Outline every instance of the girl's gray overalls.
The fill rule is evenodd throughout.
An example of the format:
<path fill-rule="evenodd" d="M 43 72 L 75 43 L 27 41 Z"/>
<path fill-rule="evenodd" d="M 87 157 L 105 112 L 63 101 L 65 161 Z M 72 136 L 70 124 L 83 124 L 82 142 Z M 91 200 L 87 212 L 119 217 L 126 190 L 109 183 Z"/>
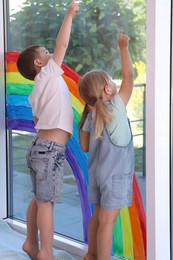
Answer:
<path fill-rule="evenodd" d="M 89 154 L 88 171 L 89 177 L 89 194 L 91 202 L 100 204 L 102 208 L 113 209 L 125 207 L 131 205 L 132 201 L 132 183 L 134 168 L 134 155 L 133 138 L 131 135 L 131 140 L 128 145 L 124 147 L 115 145 L 111 141 L 105 128 L 102 134 L 102 138 L 95 139 L 94 134 L 94 127 L 91 123 L 90 141 Z"/>

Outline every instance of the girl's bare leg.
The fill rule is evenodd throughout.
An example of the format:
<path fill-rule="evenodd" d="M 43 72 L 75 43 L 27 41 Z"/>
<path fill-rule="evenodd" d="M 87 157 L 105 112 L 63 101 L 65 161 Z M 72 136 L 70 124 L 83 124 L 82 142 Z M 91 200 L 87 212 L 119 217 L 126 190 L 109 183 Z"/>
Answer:
<path fill-rule="evenodd" d="M 114 210 L 100 209 L 99 220 L 99 226 L 97 234 L 97 255 L 99 260 L 106 260 L 110 259 L 111 250 L 112 246 L 112 236 L 114 224 L 118 215 L 120 210 L 118 209 Z"/>
<path fill-rule="evenodd" d="M 54 230 L 53 225 L 53 204 L 50 202 L 45 202 L 37 201 L 38 210 L 37 217 L 37 221 L 40 232 L 40 250 L 37 256 L 37 259 L 40 260 L 52 260 L 54 259 L 53 254 L 53 234 Z"/>
<path fill-rule="evenodd" d="M 95 204 L 94 207 L 94 213 L 89 223 L 88 230 L 88 251 L 84 258 L 84 260 L 96 260 L 97 258 L 97 233 L 99 225 L 99 218 L 100 206 L 99 204 Z"/>
<path fill-rule="evenodd" d="M 27 237 L 22 247 L 23 250 L 28 254 L 31 259 L 35 260 L 37 259 L 37 255 L 39 251 L 38 242 L 38 236 L 37 219 L 37 204 L 35 198 L 33 198 L 30 203 L 27 210 L 27 221 L 26 219 L 27 225 Z"/>

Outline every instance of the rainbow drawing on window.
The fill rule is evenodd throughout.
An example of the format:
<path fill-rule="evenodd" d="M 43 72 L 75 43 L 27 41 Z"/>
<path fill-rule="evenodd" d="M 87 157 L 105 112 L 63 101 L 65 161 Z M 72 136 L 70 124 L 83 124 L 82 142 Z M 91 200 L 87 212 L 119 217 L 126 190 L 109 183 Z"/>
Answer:
<path fill-rule="evenodd" d="M 131 207 L 121 209 L 120 213 L 114 226 L 112 249 L 112 253 L 118 256 L 131 260 L 146 260 L 146 218 L 142 200 L 136 177 L 134 174 L 133 185 L 133 202 Z M 80 75 L 75 72 L 64 64 L 62 66 L 64 72 L 63 77 L 69 88 L 74 114 L 73 135 L 68 142 L 66 154 L 67 160 L 74 174 L 80 197 L 83 220 L 83 230 L 84 242 L 87 242 L 87 231 L 88 223 L 92 214 L 92 206 L 89 202 L 87 192 L 88 183 L 87 172 L 87 165 L 88 155 L 81 151 L 78 138 L 78 124 L 81 113 L 83 111 L 84 103 L 81 99 L 78 93 L 77 85 Z M 28 95 L 31 93 L 33 85 L 33 81 L 27 80 L 21 76 L 17 69 L 16 63 L 19 53 L 17 52 L 8 52 L 6 55 L 6 83 L 7 105 L 7 128 L 10 130 L 17 130 L 31 132 L 35 133 L 32 111 L 28 99 Z"/>

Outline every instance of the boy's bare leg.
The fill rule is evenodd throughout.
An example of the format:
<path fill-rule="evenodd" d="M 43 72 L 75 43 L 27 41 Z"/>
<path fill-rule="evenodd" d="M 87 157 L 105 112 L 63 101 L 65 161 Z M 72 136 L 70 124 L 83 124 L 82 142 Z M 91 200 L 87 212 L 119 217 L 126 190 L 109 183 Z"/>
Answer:
<path fill-rule="evenodd" d="M 37 204 L 35 198 L 33 198 L 30 203 L 27 210 L 27 237 L 22 247 L 23 250 L 29 255 L 31 259 L 35 260 L 37 259 L 37 255 L 39 251 L 38 242 L 38 236 L 37 219 Z"/>
<path fill-rule="evenodd" d="M 97 233 L 99 225 L 99 218 L 100 206 L 99 204 L 95 204 L 94 209 L 94 213 L 89 223 L 88 230 L 88 251 L 86 255 L 84 256 L 84 260 L 94 260 L 98 259 L 97 256 Z"/>
<path fill-rule="evenodd" d="M 37 217 L 37 221 L 40 232 L 40 250 L 37 256 L 37 259 L 40 260 L 52 260 L 54 259 L 53 254 L 53 234 L 54 230 L 53 225 L 53 203 L 49 202 L 45 202 L 37 201 L 38 210 Z"/>
<path fill-rule="evenodd" d="M 112 244 L 112 235 L 114 224 L 118 215 L 120 210 L 119 209 L 113 210 L 102 209 L 100 210 L 99 219 L 99 226 L 97 234 L 97 251 L 98 259 L 101 260 L 106 260 L 110 259 L 111 250 Z"/>

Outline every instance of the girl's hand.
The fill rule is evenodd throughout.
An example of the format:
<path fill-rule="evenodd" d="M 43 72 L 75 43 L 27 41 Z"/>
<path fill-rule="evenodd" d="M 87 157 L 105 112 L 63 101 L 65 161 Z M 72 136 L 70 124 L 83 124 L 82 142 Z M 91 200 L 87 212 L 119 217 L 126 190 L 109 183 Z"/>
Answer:
<path fill-rule="evenodd" d="M 128 46 L 129 41 L 129 37 L 125 34 L 122 32 L 121 31 L 118 37 L 118 45 L 120 49 L 127 48 Z"/>
<path fill-rule="evenodd" d="M 72 0 L 70 4 L 67 12 L 69 12 L 67 13 L 72 15 L 73 18 L 75 15 L 79 10 L 79 6 L 78 1 Z"/>

